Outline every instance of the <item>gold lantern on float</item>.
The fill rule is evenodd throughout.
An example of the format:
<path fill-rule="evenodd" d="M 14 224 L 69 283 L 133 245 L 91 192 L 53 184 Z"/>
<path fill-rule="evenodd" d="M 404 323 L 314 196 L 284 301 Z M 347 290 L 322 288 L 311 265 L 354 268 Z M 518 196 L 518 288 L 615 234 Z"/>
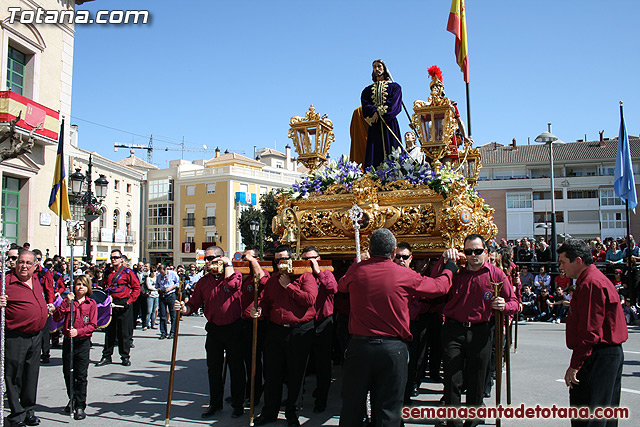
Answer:
<path fill-rule="evenodd" d="M 312 172 L 327 162 L 327 157 L 330 146 L 334 139 L 333 126 L 332 121 L 328 119 L 325 115 L 321 117 L 319 113 L 316 113 L 312 104 L 304 117 L 295 116 L 290 119 L 290 128 L 287 136 L 293 141 L 295 151 L 298 155 L 298 161 L 305 165 Z"/>

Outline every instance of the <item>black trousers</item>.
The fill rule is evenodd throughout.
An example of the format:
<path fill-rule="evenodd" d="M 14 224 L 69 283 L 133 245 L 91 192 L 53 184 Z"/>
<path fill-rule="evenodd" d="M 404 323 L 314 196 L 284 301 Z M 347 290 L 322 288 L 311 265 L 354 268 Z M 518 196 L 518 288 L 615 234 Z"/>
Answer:
<path fill-rule="evenodd" d="M 133 311 L 134 309 L 133 318 L 133 327 L 135 328 L 137 323 L 137 319 L 140 318 L 144 328 L 145 324 L 144 323 L 146 318 L 147 312 L 147 296 L 141 293 L 133 304 Z"/>
<path fill-rule="evenodd" d="M 418 363 L 420 356 L 424 351 L 426 344 L 426 330 L 428 323 L 428 319 L 425 313 L 416 319 L 410 322 L 410 331 L 414 339 L 409 344 L 409 354 L 408 375 L 404 397 L 404 403 L 409 404 L 414 385 L 417 385 L 419 378 L 422 374 L 422 372 L 418 373 Z"/>
<path fill-rule="evenodd" d="M 314 394 L 316 406 L 326 406 L 328 397 L 329 388 L 331 383 L 332 367 L 331 362 L 332 358 L 333 334 L 334 324 L 332 316 L 329 316 L 314 323 L 314 327 L 315 331 L 312 349 L 315 360 L 315 364 L 316 380 L 317 386 Z"/>
<path fill-rule="evenodd" d="M 127 305 L 125 309 L 113 308 L 111 320 L 105 331 L 105 342 L 102 354 L 103 357 L 108 358 L 112 356 L 115 345 L 117 340 L 119 352 L 121 358 L 130 358 L 131 341 L 133 329 L 133 309 L 131 305 Z M 115 302 L 122 305 L 122 302 Z"/>
<path fill-rule="evenodd" d="M 71 339 L 65 336 L 63 343 L 63 349 L 62 353 L 63 359 L 63 372 L 67 391 L 67 395 L 71 398 L 71 391 L 73 387 L 73 408 L 86 408 L 86 402 L 88 378 L 88 371 L 91 342 L 91 338 L 73 338 L 73 385 L 71 383 L 71 375 L 70 371 L 71 357 Z"/>
<path fill-rule="evenodd" d="M 18 423 L 24 421 L 26 417 L 31 416 L 34 412 L 36 401 L 41 351 L 41 332 L 34 334 L 25 334 L 15 331 L 6 330 L 5 353 L 5 375 L 7 399 L 11 413 L 7 418 L 13 423 Z"/>
<path fill-rule="evenodd" d="M 218 326 L 211 322 L 206 323 L 207 335 L 205 345 L 207 361 L 210 393 L 210 406 L 222 408 L 224 388 L 223 379 L 224 353 L 226 349 L 226 357 L 230 371 L 231 390 L 232 404 L 233 408 L 242 408 L 244 401 L 245 379 L 246 381 L 243 357 L 242 320 L 238 320 L 228 325 Z"/>
<path fill-rule="evenodd" d="M 297 418 L 296 411 L 296 404 L 301 388 L 314 335 L 314 329 L 313 320 L 294 327 L 287 327 L 270 323 L 268 325 L 265 343 L 265 350 L 267 361 L 265 372 L 265 404 L 261 414 L 267 419 L 273 419 L 277 418 L 282 396 L 283 385 L 286 377 L 288 393 L 285 414 L 288 419 Z"/>
<path fill-rule="evenodd" d="M 420 375 L 426 370 L 426 362 L 428 360 L 429 374 L 432 378 L 439 377 L 442 363 L 443 352 L 442 343 L 442 330 L 443 326 L 442 315 L 439 313 L 430 313 L 425 314 L 427 315 L 427 329 L 425 335 L 427 342 L 427 347 L 425 350 L 424 362 L 420 366 L 418 373 Z"/>
<path fill-rule="evenodd" d="M 408 371 L 409 348 L 407 342 L 397 339 L 372 338 L 362 339 L 358 336 L 353 336 L 349 343 L 345 354 L 342 396 L 343 400 L 339 426 L 344 427 L 361 427 L 365 416 L 367 392 L 371 391 L 372 425 L 378 427 L 399 427 L 402 421 L 401 412 Z"/>
<path fill-rule="evenodd" d="M 620 403 L 621 385 L 621 379 L 624 357 L 621 344 L 616 346 L 596 346 L 577 374 L 577 379 L 581 382 L 569 390 L 571 407 L 588 407 L 592 409 L 599 407 L 618 407 Z M 591 420 L 571 420 L 571 426 L 605 426 L 610 427 L 618 425 L 618 419 L 593 419 Z"/>
<path fill-rule="evenodd" d="M 461 390 L 464 382 L 467 388 L 466 401 L 466 406 L 478 406 L 482 405 L 488 364 L 491 354 L 491 329 L 489 323 L 475 325 L 468 328 L 461 325 L 455 324 L 450 321 L 445 321 L 443 329 L 444 387 L 444 394 L 445 404 L 449 406 L 461 406 Z M 448 420 L 448 426 L 463 426 L 462 420 Z M 466 420 L 464 426 L 474 426 L 479 424 L 481 420 Z"/>
<path fill-rule="evenodd" d="M 266 321 L 258 320 L 258 327 L 256 357 L 256 368 L 255 381 L 256 385 L 255 392 L 255 401 L 257 402 L 262 397 L 264 382 L 263 384 L 264 360 L 264 342 L 266 334 Z M 243 353 L 246 376 L 245 397 L 249 399 L 251 390 L 251 376 L 253 337 L 253 319 L 243 319 Z"/>

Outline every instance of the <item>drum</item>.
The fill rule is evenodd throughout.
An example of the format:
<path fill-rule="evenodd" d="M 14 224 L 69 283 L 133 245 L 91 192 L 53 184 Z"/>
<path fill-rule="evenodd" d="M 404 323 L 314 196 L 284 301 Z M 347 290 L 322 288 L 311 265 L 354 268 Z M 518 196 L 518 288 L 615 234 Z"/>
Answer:
<path fill-rule="evenodd" d="M 64 319 L 58 322 L 54 321 L 52 315 L 49 315 L 47 323 L 48 321 L 49 329 L 50 333 L 53 333 L 57 331 L 63 327 L 64 323 Z M 63 301 L 62 297 L 58 296 L 55 300 L 53 304 L 56 309 L 61 305 Z"/>
<path fill-rule="evenodd" d="M 90 297 L 96 302 L 98 311 L 97 316 L 97 328 L 103 328 L 107 327 L 111 320 L 112 310 L 111 304 L 112 300 L 109 294 L 102 289 L 94 288 L 92 290 L 92 294 Z"/>

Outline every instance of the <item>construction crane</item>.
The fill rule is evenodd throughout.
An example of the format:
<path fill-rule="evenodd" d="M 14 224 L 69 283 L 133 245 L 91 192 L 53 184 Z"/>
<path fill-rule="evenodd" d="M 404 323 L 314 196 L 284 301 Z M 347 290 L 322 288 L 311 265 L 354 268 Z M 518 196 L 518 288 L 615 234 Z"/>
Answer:
<path fill-rule="evenodd" d="M 138 144 L 114 143 L 114 151 L 117 152 L 118 148 L 125 148 L 133 150 L 147 150 L 147 163 L 153 164 L 153 150 L 170 151 L 182 151 L 182 159 L 185 151 L 190 152 L 214 153 L 220 149 L 216 148 L 215 150 L 209 148 L 204 144 L 201 149 L 195 148 L 185 147 L 184 138 L 179 147 L 154 146 L 153 141 L 153 136 L 151 134 L 148 145 Z M 244 154 L 242 150 L 235 153 Z"/>

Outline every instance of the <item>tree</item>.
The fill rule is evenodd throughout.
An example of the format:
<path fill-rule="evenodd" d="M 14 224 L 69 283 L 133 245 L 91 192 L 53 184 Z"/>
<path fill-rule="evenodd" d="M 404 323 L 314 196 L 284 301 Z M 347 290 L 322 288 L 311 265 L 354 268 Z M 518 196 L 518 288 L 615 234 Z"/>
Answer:
<path fill-rule="evenodd" d="M 260 234 L 257 237 L 259 242 L 254 242 L 254 238 L 250 226 L 251 221 L 256 221 L 261 222 L 261 227 L 263 239 L 263 250 L 265 251 L 276 246 L 279 241 L 280 236 L 272 232 L 272 220 L 278 213 L 278 205 L 272 191 L 262 196 L 260 200 L 260 210 L 252 207 L 242 212 L 238 220 L 238 226 L 241 234 L 242 242 L 245 246 L 259 246 Z"/>

